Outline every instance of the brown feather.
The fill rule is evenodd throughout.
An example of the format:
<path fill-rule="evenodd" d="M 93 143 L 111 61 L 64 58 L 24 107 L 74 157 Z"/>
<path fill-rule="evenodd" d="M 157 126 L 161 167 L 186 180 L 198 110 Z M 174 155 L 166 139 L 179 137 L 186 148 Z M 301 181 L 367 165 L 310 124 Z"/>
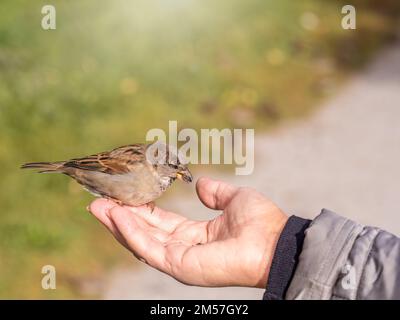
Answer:
<path fill-rule="evenodd" d="M 131 145 L 124 146 L 108 151 L 81 158 L 73 159 L 64 163 L 64 167 L 69 167 L 84 170 L 97 171 L 109 174 L 120 174 L 130 172 L 130 165 L 134 163 L 140 162 L 145 160 L 145 154 L 143 145 L 139 144 Z"/>

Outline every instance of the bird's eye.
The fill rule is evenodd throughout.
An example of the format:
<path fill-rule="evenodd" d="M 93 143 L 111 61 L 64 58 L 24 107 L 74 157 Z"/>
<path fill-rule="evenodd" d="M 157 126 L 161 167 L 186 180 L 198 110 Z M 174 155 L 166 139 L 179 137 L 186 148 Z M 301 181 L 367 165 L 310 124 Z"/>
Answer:
<path fill-rule="evenodd" d="M 170 168 L 171 167 L 174 169 L 178 169 L 178 165 L 172 164 L 170 164 Z"/>

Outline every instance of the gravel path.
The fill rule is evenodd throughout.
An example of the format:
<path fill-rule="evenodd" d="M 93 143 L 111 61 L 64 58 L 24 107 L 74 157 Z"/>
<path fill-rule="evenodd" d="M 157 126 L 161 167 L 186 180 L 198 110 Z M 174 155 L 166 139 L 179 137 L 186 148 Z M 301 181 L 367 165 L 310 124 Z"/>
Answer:
<path fill-rule="evenodd" d="M 257 136 L 255 171 L 253 175 L 244 177 L 218 175 L 223 179 L 237 184 L 255 187 L 271 198 L 289 213 L 311 218 L 317 215 L 321 208 L 325 207 L 363 223 L 375 225 L 400 235 L 400 53 L 400 43 L 382 52 L 367 70 L 357 76 L 334 98 L 327 102 L 310 118 L 286 124 L 273 132 Z M 114 270 L 110 276 L 103 295 L 104 299 L 260 299 L 264 290 L 244 288 L 203 288 L 186 286 L 144 265 L 135 265 L 130 268 Z M 171 198 L 163 206 L 197 219 L 204 219 L 210 217 L 212 213 L 200 205 L 192 188 L 177 203 L 177 198 Z"/>

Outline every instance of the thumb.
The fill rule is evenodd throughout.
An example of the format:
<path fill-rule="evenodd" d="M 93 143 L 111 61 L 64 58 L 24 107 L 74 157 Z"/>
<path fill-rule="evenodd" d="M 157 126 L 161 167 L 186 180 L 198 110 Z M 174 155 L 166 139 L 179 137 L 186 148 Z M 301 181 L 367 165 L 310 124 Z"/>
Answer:
<path fill-rule="evenodd" d="M 197 193 L 199 198 L 204 205 L 211 209 L 222 210 L 226 207 L 238 190 L 238 188 L 234 186 L 224 182 L 210 179 L 211 178 L 202 177 L 197 181 L 196 188 Z"/>

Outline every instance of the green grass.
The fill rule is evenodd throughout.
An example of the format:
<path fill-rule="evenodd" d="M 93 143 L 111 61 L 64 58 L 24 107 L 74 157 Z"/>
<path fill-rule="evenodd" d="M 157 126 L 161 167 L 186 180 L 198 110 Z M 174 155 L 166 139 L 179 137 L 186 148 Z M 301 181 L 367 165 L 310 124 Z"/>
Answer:
<path fill-rule="evenodd" d="M 131 257 L 115 244 L 111 237 L 84 209 L 92 198 L 66 177 L 53 175 L 38 175 L 18 169 L 20 164 L 29 161 L 58 160 L 92 153 L 124 144 L 144 141 L 146 130 L 156 127 L 167 128 L 169 120 L 178 120 L 179 127 L 210 128 L 237 127 L 268 128 L 281 120 L 306 114 L 323 98 L 333 93 L 350 71 L 363 65 L 379 47 L 393 37 L 399 9 L 398 1 L 356 1 L 358 31 L 344 31 L 340 26 L 342 1 L 242 0 L 101 1 L 97 0 L 71 1 L 52 0 L 57 10 L 57 31 L 42 31 L 40 8 L 49 1 L 2 1 L 0 18 L 0 298 L 45 298 L 92 297 L 80 285 L 87 279 L 101 279 L 110 267 Z M 45 291 L 40 288 L 41 266 L 52 263 L 57 269 L 57 290 Z M 304 29 L 299 21 L 305 12 L 313 12 L 319 19 L 318 27 L 312 30 Z"/>

